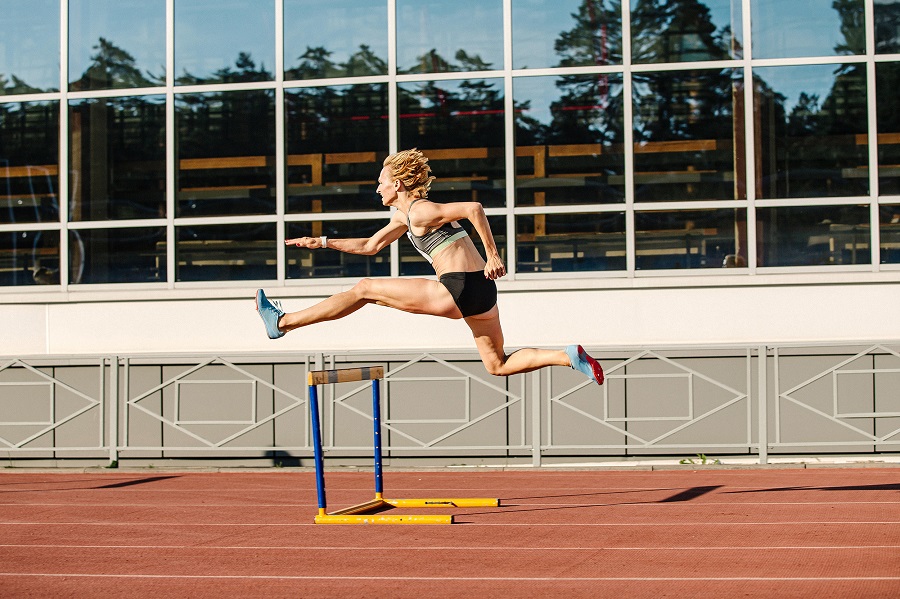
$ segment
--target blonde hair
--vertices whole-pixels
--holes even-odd
[[[431,175],[431,170],[428,164],[428,158],[417,149],[413,149],[401,151],[389,156],[384,160],[383,165],[388,168],[392,179],[400,181],[413,198],[427,198],[430,186],[435,177]]]

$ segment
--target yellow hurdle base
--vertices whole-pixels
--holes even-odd
[[[397,514],[375,514],[367,513],[388,505],[394,507],[417,508],[484,507],[496,507],[500,504],[498,499],[490,498],[438,498],[416,499],[389,499],[377,498],[370,501],[330,513],[324,513],[323,509],[315,518],[315,523],[320,524],[453,524],[453,515],[419,515]]]

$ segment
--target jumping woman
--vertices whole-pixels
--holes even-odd
[[[551,365],[568,366],[582,372],[599,384],[603,384],[604,374],[598,362],[586,353],[580,345],[569,345],[563,350],[524,348],[507,355],[499,315],[495,280],[506,273],[481,203],[476,202],[434,203],[427,198],[433,179],[427,159],[417,148],[396,153],[386,158],[376,188],[384,206],[396,208],[388,224],[369,238],[330,239],[325,237],[303,237],[285,240],[285,244],[312,249],[329,248],[352,254],[374,255],[406,233],[414,246],[434,268],[439,280],[408,278],[363,279],[350,290],[336,294],[309,308],[286,314],[278,302],[269,301],[261,288],[256,295],[256,305],[269,337],[276,339],[295,329],[324,321],[340,319],[371,303],[417,314],[426,314],[454,319],[464,319],[471,330],[482,361],[490,375],[505,376],[527,372]],[[468,234],[457,222],[463,219],[469,219],[483,242],[488,260],[483,259]]]

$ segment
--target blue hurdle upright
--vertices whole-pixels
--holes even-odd
[[[453,515],[416,515],[381,513],[374,513],[386,506],[410,508],[495,507],[500,504],[497,498],[440,498],[418,499],[385,499],[383,495],[383,483],[381,437],[380,381],[384,376],[383,366],[369,367],[312,371],[308,372],[309,401],[313,439],[318,501],[318,512],[315,518],[316,524],[453,524]],[[359,381],[372,380],[374,451],[375,499],[340,510],[328,513],[325,487],[322,445],[318,403],[317,385]]]

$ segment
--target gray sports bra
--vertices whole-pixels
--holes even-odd
[[[458,240],[468,236],[467,232],[456,222],[446,223],[437,229],[422,236],[417,236],[412,233],[409,215],[413,204],[421,200],[417,199],[412,201],[407,212],[408,236],[413,245],[419,252],[429,263],[433,263],[433,257],[439,252],[451,244]]]

